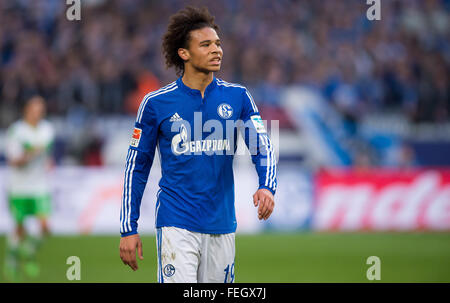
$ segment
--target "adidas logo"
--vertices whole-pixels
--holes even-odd
[[[182,121],[183,119],[178,115],[180,114],[176,113],[170,118],[170,122]]]

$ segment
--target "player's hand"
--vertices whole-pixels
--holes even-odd
[[[23,159],[22,158],[23,165],[25,165],[42,155],[45,150],[44,148],[40,147],[35,147],[31,149],[26,151],[24,154]]]
[[[136,247],[138,254],[140,260],[143,260],[143,252],[142,243],[139,234],[136,234],[120,238],[120,247],[119,245],[120,253],[120,257],[124,264],[130,266],[135,272],[138,268],[136,257]]]
[[[26,153],[30,159],[31,160],[37,157],[38,157],[45,152],[45,148],[40,146],[37,146],[33,148],[32,149],[27,151]]]
[[[258,216],[259,220],[263,220],[261,219],[267,220],[271,214],[274,208],[274,197],[272,193],[268,190],[263,188],[257,190],[253,197],[254,206],[256,207],[259,206],[258,211]]]

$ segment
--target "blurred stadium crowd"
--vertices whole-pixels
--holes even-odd
[[[228,81],[242,83],[250,88],[258,105],[280,108],[280,91],[284,86],[300,84],[315,87],[344,116],[354,119],[375,112],[392,111],[400,113],[413,123],[420,122],[450,122],[450,39],[449,0],[436,0],[382,1],[382,21],[369,21],[366,17],[367,3],[359,0],[294,1],[218,0],[213,2],[189,1],[194,5],[207,5],[220,27],[224,50],[223,69],[218,76]],[[176,74],[171,70],[166,70],[161,52],[161,38],[165,31],[169,15],[186,5],[186,1],[176,0],[157,1],[135,0],[83,0],[81,21],[67,21],[65,0],[20,0],[14,1],[0,0],[0,128],[4,128],[20,116],[20,111],[26,97],[36,93],[43,95],[48,101],[49,116],[135,115],[142,97],[146,93],[174,80]]]

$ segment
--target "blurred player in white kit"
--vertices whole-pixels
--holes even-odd
[[[6,279],[10,281],[20,281],[22,271],[29,277],[38,277],[40,269],[36,261],[36,253],[44,237],[49,234],[49,229],[47,218],[50,212],[50,188],[48,182],[48,173],[51,166],[51,149],[54,138],[54,131],[52,125],[44,119],[46,108],[44,99],[39,96],[33,96],[26,101],[22,119],[12,124],[7,130],[6,151],[7,162],[9,166],[7,188],[9,207],[15,225],[12,233],[7,236],[6,255],[4,266],[4,274]],[[25,229],[24,220],[30,216],[35,216],[39,221],[40,229],[37,235],[32,235]]]

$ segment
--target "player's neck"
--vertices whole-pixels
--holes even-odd
[[[182,77],[182,80],[184,84],[190,88],[199,90],[203,98],[204,94],[204,93],[208,85],[212,82],[213,78],[213,72],[206,73],[202,72],[194,71],[187,69],[186,69]]]
[[[35,128],[38,126],[39,122],[39,120],[37,121],[33,119],[25,119],[27,118],[24,119],[25,123],[26,123],[32,127]]]

